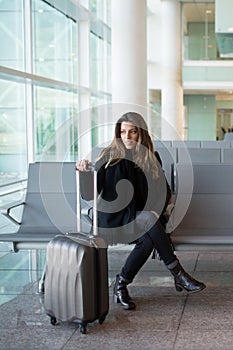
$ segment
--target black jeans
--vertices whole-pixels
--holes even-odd
[[[158,219],[155,223],[155,218],[154,214],[149,211],[145,211],[141,212],[138,212],[135,221],[136,226],[143,232],[146,232],[138,239],[134,248],[129,255],[122,269],[121,274],[127,283],[131,283],[136,275],[145,263],[151,254],[154,248],[156,249],[161,259],[162,259],[166,266],[170,265],[177,261],[178,261],[176,256],[173,250],[169,239],[165,231],[164,227]]]

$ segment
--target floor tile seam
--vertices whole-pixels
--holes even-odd
[[[172,348],[171,350],[175,350],[178,337],[179,329],[180,331],[181,324],[185,309],[188,299],[188,293],[185,297],[184,303],[182,309],[180,317],[178,322],[177,329],[175,334],[175,338],[173,343]]]
[[[200,254],[200,252],[198,252],[198,253],[195,260],[193,271],[193,273],[197,272],[197,265],[199,260]]]
[[[75,329],[74,330],[67,340],[65,342],[60,349],[61,350],[62,350],[67,346],[69,342],[77,331],[80,331],[80,327],[78,327]]]

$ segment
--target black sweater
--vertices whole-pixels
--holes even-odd
[[[158,153],[154,152],[158,161],[159,175],[158,179],[153,179],[150,173],[145,173],[140,169],[129,159],[123,159],[116,164],[105,168],[106,161],[100,161],[95,164],[98,171],[98,182],[97,186],[99,195],[98,202],[98,226],[101,228],[117,228],[117,236],[119,237],[121,233],[129,235],[129,230],[133,231],[133,222],[137,211],[147,210],[157,212],[159,216],[162,215],[170,199],[171,193],[169,186],[167,182],[161,166],[161,160]],[[93,188],[90,184],[92,173],[83,173],[82,177],[86,179],[84,193],[85,191],[84,199],[89,199],[93,196],[87,189]],[[128,242],[131,240],[128,236]]]

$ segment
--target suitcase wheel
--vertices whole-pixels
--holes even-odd
[[[80,331],[82,334],[86,334],[86,325],[81,324],[80,327]]]
[[[55,317],[51,317],[51,319],[50,320],[52,325],[55,326],[57,321]]]
[[[105,322],[106,315],[104,315],[99,319],[99,323],[100,325],[103,324],[104,320]]]

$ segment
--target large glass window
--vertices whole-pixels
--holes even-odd
[[[0,5],[0,41],[1,45],[0,56],[0,64],[7,67],[20,70],[24,70],[24,53],[23,26],[24,22],[23,11],[23,0],[1,0]]]
[[[85,108],[93,108],[100,105],[109,104],[111,99],[110,92],[111,81],[110,70],[110,58],[111,52],[110,31],[106,24],[109,20],[110,0],[92,1],[69,2],[68,6],[49,4],[49,1],[37,0],[0,0],[0,36],[2,48],[0,55],[0,63],[2,67],[0,74],[1,80],[0,135],[1,173],[15,172],[17,176],[22,173],[26,174],[28,158],[32,161],[47,160],[75,160],[77,153],[79,106],[79,94],[94,96]],[[104,133],[95,131],[95,126],[101,122],[102,113],[90,113],[91,122],[93,127],[92,144],[95,145],[103,141],[107,134],[107,128]],[[84,35],[82,42],[90,42],[90,61],[83,60],[84,51],[78,41],[78,33]],[[83,86],[78,85],[78,72],[83,70],[90,76],[90,84]],[[90,31],[79,32],[79,20],[90,22]],[[85,12],[84,19],[82,7],[85,3],[89,5],[89,11],[93,13]],[[77,4],[77,11],[72,10]],[[30,149],[29,157],[26,152]]]
[[[91,50],[90,58],[91,62],[90,63],[90,87],[97,90],[106,91],[110,90],[111,83],[111,79],[110,70],[111,70],[110,63],[110,44],[104,40],[93,33],[90,33],[90,52]]]
[[[77,83],[77,30],[75,21],[55,9],[44,2],[43,1],[33,0],[33,30],[34,66],[33,70],[35,74],[47,77],[52,79],[69,82],[70,83]]]
[[[36,160],[47,161],[55,161],[74,160],[77,153],[77,113],[78,107],[77,94],[65,91],[39,87],[35,87],[34,100],[35,113],[36,147]]]
[[[103,49],[104,44],[102,39],[98,38],[98,36],[92,33],[90,35],[90,48],[91,52],[90,73],[90,84],[91,88],[96,89],[100,89],[104,90],[104,86],[103,85],[104,81],[104,77],[103,70],[104,70],[103,65],[104,64],[103,59],[100,59],[103,57],[103,53],[104,47]]]
[[[89,0],[89,10],[99,18],[103,20],[104,18],[104,1],[106,0]]]
[[[27,171],[27,159],[26,136],[26,123],[25,100],[25,85],[14,82],[0,80],[0,146],[0,170],[1,176],[8,180],[24,178]]]
[[[111,0],[89,0],[89,9],[92,13],[96,15],[96,17],[102,20],[103,22],[108,24],[109,26],[110,24],[110,16],[111,8],[110,10],[111,4]]]
[[[0,57],[0,180],[1,187],[0,200],[0,206],[24,199],[28,166],[28,162],[41,161],[76,161],[78,153],[78,147],[83,148],[78,133],[82,126],[82,118],[87,116],[87,125],[93,125],[88,141],[88,149],[105,141],[110,131],[106,122],[104,127],[98,126],[112,114],[106,111],[111,99],[110,90],[111,82],[110,67],[111,44],[109,23],[110,15],[110,0],[76,0],[55,1],[45,0],[0,0],[0,40],[1,44]],[[0,228],[9,224],[0,215]],[[98,109],[100,105],[104,106],[103,111]],[[83,109],[88,111],[84,117]]]
[[[111,101],[106,96],[101,99],[91,95],[91,103],[92,107],[91,110],[92,142],[92,148],[99,147],[103,147],[103,145],[109,144],[112,140],[114,134],[115,120],[113,124],[111,117],[112,113],[112,108]]]

